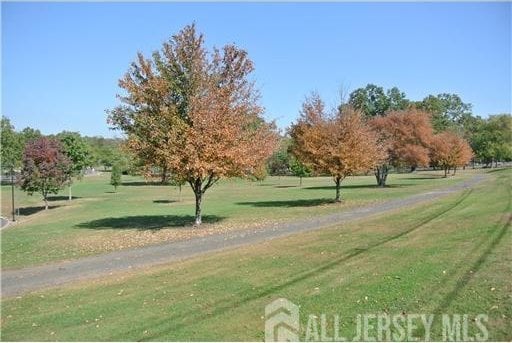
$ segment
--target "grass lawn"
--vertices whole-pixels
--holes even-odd
[[[43,211],[40,195],[28,196],[16,190],[16,198],[22,214],[18,223],[1,233],[1,246],[2,268],[16,268],[56,261],[71,259],[120,249],[209,234],[223,230],[233,230],[335,212],[352,207],[392,198],[396,198],[452,184],[474,174],[474,170],[458,171],[456,176],[444,179],[441,172],[422,172],[411,174],[394,174],[389,176],[389,187],[381,189],[375,187],[375,178],[371,176],[349,177],[342,183],[342,196],[346,200],[341,204],[330,203],[334,196],[334,184],[329,177],[305,178],[302,187],[298,187],[298,177],[271,177],[261,183],[236,179],[222,181],[207,192],[203,204],[204,226],[193,230],[194,198],[189,186],[184,186],[181,202],[176,187],[146,184],[143,179],[134,177],[123,177],[124,184],[115,194],[109,183],[109,175],[87,177],[73,186],[74,201],[67,201],[67,190],[51,198],[51,210]],[[11,210],[9,186],[2,186],[2,214],[8,217]]]
[[[511,170],[489,173],[490,179],[471,190],[467,190],[432,203],[345,225],[296,235],[251,246],[204,256],[178,263],[34,293],[20,297],[3,300],[1,330],[3,340],[160,340],[262,340],[264,336],[264,307],[273,300],[283,296],[300,306],[301,324],[300,336],[304,340],[308,314],[342,315],[340,334],[351,339],[356,331],[355,316],[366,313],[415,314],[427,313],[488,314],[489,340],[512,340],[512,319],[511,190]],[[208,202],[208,215],[252,217],[243,206],[219,213],[213,191]],[[405,186],[395,189],[403,192],[418,187],[433,187],[429,180],[409,180],[404,176],[394,176],[392,180]],[[360,201],[371,194],[377,197],[390,194],[363,187],[344,191],[347,197]],[[253,184],[252,192],[268,186],[277,200],[286,198],[278,187]],[[238,183],[226,183],[216,189],[219,193],[224,189],[234,189],[240,200],[242,188]],[[435,321],[431,340],[442,340],[440,322]],[[310,194],[305,190],[288,189],[288,199],[298,199],[299,194]],[[312,189],[311,199],[327,197],[331,193]],[[364,178],[352,179],[353,185],[364,185]],[[270,208],[279,215],[289,207]],[[141,186],[141,198],[150,197]],[[252,201],[264,201],[261,193]],[[469,334],[475,335],[475,327],[470,325]],[[91,200],[90,206],[106,202]],[[422,337],[421,329],[414,334]]]

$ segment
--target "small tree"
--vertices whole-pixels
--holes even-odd
[[[301,162],[297,158],[293,158],[291,162],[290,168],[294,176],[299,177],[299,186],[302,187],[302,178],[304,177],[308,177],[311,175],[311,171],[306,165]]]
[[[341,106],[331,114],[326,113],[323,102],[318,95],[314,94],[303,103],[300,120],[292,126],[290,134],[294,142],[292,153],[313,170],[320,173],[327,173],[333,176],[336,187],[336,202],[340,202],[340,186],[343,179],[347,176],[370,170],[380,163],[385,156],[383,149],[378,146],[376,133],[365,123],[360,112],[348,106]]]
[[[22,190],[26,191],[30,195],[37,192],[42,194],[45,205],[45,209],[48,209],[48,194],[57,194],[69,178],[69,172],[71,163],[67,157],[63,152],[60,143],[56,140],[43,137],[29,142],[26,146],[23,156],[23,166],[21,172],[20,185]]]
[[[114,163],[112,167],[111,174],[110,184],[114,186],[114,190],[115,192],[117,191],[117,187],[121,185],[122,170],[118,162]]]
[[[73,132],[67,132],[65,131],[57,135],[61,143],[64,152],[70,161],[70,169],[68,173],[69,177],[68,184],[68,188],[69,192],[68,197],[71,202],[72,198],[72,190],[73,176],[80,180],[82,178],[84,169],[90,164],[91,158],[90,150],[86,142],[81,137],[79,133]]]
[[[473,153],[471,148],[466,140],[451,132],[447,131],[436,135],[433,137],[431,145],[431,160],[434,165],[441,167],[444,171],[444,177],[448,176],[449,171],[453,168],[455,174],[457,167],[464,166],[469,163],[473,156]]]
[[[265,163],[264,163],[255,168],[251,175],[254,180],[261,182],[268,176],[267,167]]]

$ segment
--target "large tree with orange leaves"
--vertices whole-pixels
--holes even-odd
[[[378,165],[375,169],[375,175],[379,186],[385,187],[389,166],[398,167],[405,166],[409,166],[413,169],[419,166],[428,166],[429,162],[429,147],[433,133],[429,113],[411,108],[406,110],[392,111],[383,116],[376,117],[370,120],[370,124],[379,133],[379,139],[387,150],[387,158],[382,165]]]
[[[464,166],[468,164],[473,157],[473,152],[469,144],[465,139],[450,131],[446,131],[434,136],[431,143],[430,149],[431,160],[432,164],[443,169],[445,173],[444,177],[447,177],[449,170],[453,168],[455,174],[457,167]]]
[[[195,225],[201,224],[201,205],[204,193],[222,177],[245,176],[253,174],[272,153],[277,143],[274,125],[266,123],[262,117],[263,108],[258,104],[259,95],[249,77],[254,68],[246,52],[233,45],[228,45],[209,53],[205,47],[203,35],[197,33],[194,24],[186,27],[164,44],[161,50],[153,53],[151,60],[139,53],[137,60],[118,84],[127,93],[120,97],[122,104],[109,112],[109,123],[127,134],[128,148],[141,158],[148,171],[154,165],[167,168],[174,176],[187,181],[193,189],[196,200]]]
[[[291,127],[290,134],[293,140],[292,152],[298,159],[317,173],[327,173],[333,177],[336,187],[336,194],[335,201],[340,201],[340,188],[342,180],[349,175],[370,170],[376,166],[385,156],[382,149],[378,146],[377,135],[366,123],[363,119],[361,113],[348,106],[340,106],[338,110],[327,112],[324,103],[316,93],[304,101],[298,122]]]

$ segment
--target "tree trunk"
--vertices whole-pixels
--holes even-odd
[[[381,187],[385,187],[388,173],[388,166],[386,165],[380,165],[382,166],[377,166],[375,170],[375,174],[378,186]]]
[[[179,192],[178,202],[181,202],[182,196],[181,198],[182,190],[182,185],[180,184],[179,186],[178,184]]]
[[[201,214],[201,210],[202,192],[200,188],[198,191],[194,190],[195,196],[195,225],[197,226],[201,225],[202,221]]]
[[[71,182],[68,186],[69,193],[68,196],[68,200],[71,201],[72,199],[72,195]]]
[[[336,191],[335,203],[336,202],[341,202],[340,193],[340,189],[341,179],[339,176],[335,177]]]
[[[48,200],[46,196],[44,198],[45,206],[45,210],[48,210],[49,206],[48,205]]]
[[[457,168],[455,166],[453,170],[453,175],[457,174],[456,173]]]
[[[444,169],[444,177],[446,178],[448,173],[448,169],[446,166]]]
[[[301,180],[299,182],[301,188],[302,186],[302,176],[299,176],[299,180]]]
[[[162,170],[161,179],[161,183],[163,184],[167,183],[168,180],[167,175],[167,167],[163,167]]]

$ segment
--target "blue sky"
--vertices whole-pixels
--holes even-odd
[[[473,103],[474,113],[482,116],[511,111],[511,2],[501,3],[187,3],[2,3],[2,114],[8,116],[18,129],[28,126],[39,128],[44,133],[55,133],[65,129],[92,135],[119,136],[107,128],[105,110],[116,105],[117,81],[126,71],[138,50],[147,55],[160,47],[161,43],[185,25],[195,21],[210,47],[233,43],[247,50],[256,67],[254,77],[261,92],[267,119],[275,119],[282,129],[296,119],[303,97],[316,89],[330,105],[336,105],[341,87],[347,92],[370,83],[387,87],[398,86],[410,99],[419,100],[429,94],[447,92],[459,94],[465,102]]]

